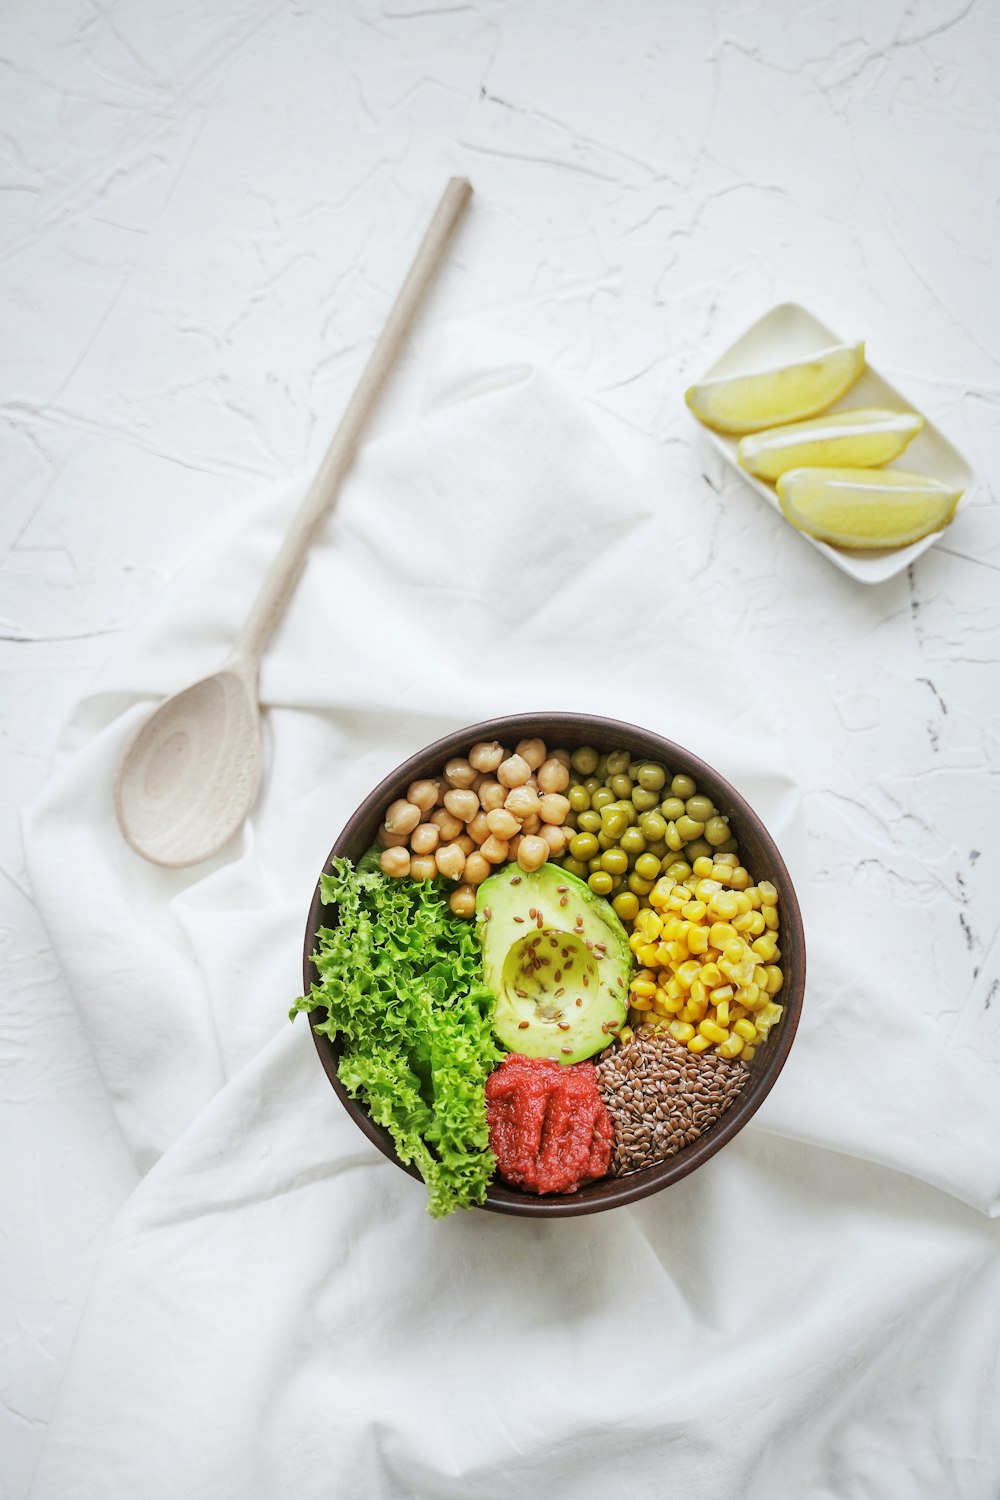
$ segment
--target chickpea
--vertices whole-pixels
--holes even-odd
[[[523,835],[519,832],[509,841],[508,848],[508,861],[512,861],[516,860],[518,849],[522,840]]]
[[[520,824],[517,818],[509,811],[504,808],[498,808],[485,815],[485,820],[489,832],[494,834],[499,838],[508,840],[520,832]]]
[[[453,913],[462,917],[471,917],[475,915],[476,905],[476,899],[475,888],[470,884],[464,884],[456,889],[450,897],[449,904]]]
[[[564,823],[570,811],[569,799],[558,793],[547,793],[539,799],[538,813],[543,823],[559,825]]]
[[[491,865],[506,863],[508,857],[508,841],[500,839],[491,834],[480,847],[480,853]]]
[[[385,817],[385,825],[390,833],[408,835],[421,821],[421,808],[405,799],[398,799],[391,804],[387,810]]]
[[[553,824],[543,823],[539,830],[539,834],[549,846],[550,856],[557,859],[565,850],[569,837],[567,830]]]
[[[498,808],[503,807],[505,799],[508,794],[508,789],[495,780],[491,779],[485,779],[477,790],[481,806],[488,812]]]
[[[447,762],[444,771],[445,778],[451,786],[458,788],[470,788],[476,776],[477,772],[467,759],[463,757],[455,757]]]
[[[410,837],[410,846],[413,852],[418,855],[426,855],[434,853],[440,841],[440,831],[433,823],[424,823],[417,826]]]
[[[491,773],[495,771],[506,757],[506,752],[497,741],[491,742],[479,742],[470,750],[468,758],[470,763],[477,771]]]
[[[507,795],[504,805],[507,811],[511,813],[517,818],[522,819],[536,813],[539,805],[539,800],[536,792],[525,786],[520,786],[512,789]]]
[[[479,850],[468,854],[465,862],[464,877],[465,881],[473,885],[481,884],[492,872],[492,867]]]
[[[477,846],[467,832],[458,836],[453,842],[467,857],[475,851]]]
[[[534,835],[538,834],[542,825],[541,819],[537,812],[533,812],[527,817],[523,819],[521,827],[522,834]]]
[[[407,800],[415,805],[425,814],[429,812],[437,805],[440,786],[440,782],[436,780],[420,780],[412,782],[407,791]]]
[[[473,840],[476,845],[481,845],[493,830],[488,821],[488,815],[481,809],[467,825],[467,835]]]
[[[550,756],[538,770],[537,777],[538,785],[543,794],[564,792],[569,784],[570,776],[569,769],[561,762]]]
[[[438,849],[435,856],[437,871],[446,878],[457,880],[462,877],[466,864],[466,857],[462,850],[454,843],[450,843]]]
[[[516,745],[515,754],[527,762],[531,770],[535,771],[543,764],[547,757],[546,747],[543,740],[536,738],[523,740]]]
[[[549,857],[549,846],[543,838],[531,836],[522,836],[517,853],[517,861],[521,869],[529,873],[541,867]]]
[[[410,876],[415,880],[426,880],[433,879],[437,873],[436,858],[432,855],[413,857],[410,862]]]
[[[385,848],[392,848],[404,846],[408,843],[408,836],[404,834],[391,833],[384,824],[378,829],[377,836],[378,842]]]
[[[439,829],[440,838],[442,842],[449,842],[455,839],[463,832],[464,822],[452,814],[445,808],[440,808],[433,812],[429,821]]]
[[[466,824],[474,818],[480,807],[479,800],[475,793],[468,789],[455,788],[445,793],[444,805],[447,810]]]
[[[409,875],[411,864],[409,852],[405,849],[400,847],[386,848],[380,857],[380,867],[385,874],[397,878]]]
[[[496,775],[499,782],[510,789],[524,784],[531,774],[531,768],[523,758],[516,754],[503,762],[497,770]]]

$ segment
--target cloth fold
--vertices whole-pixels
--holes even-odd
[[[850,892],[835,911],[813,896],[800,793],[770,721],[747,641],[714,646],[669,568],[669,524],[659,497],[644,495],[570,400],[535,370],[453,367],[417,419],[362,452],[263,664],[266,764],[261,797],[246,828],[211,865],[170,873],[145,864],[120,839],[110,798],[114,766],[136,722],[157,698],[215,667],[236,632],[301,486],[264,496],[166,588],[78,709],[52,779],[25,819],[32,885],[129,1146],[146,1177],[119,1216],[91,1296],[32,1492],[34,1500],[310,1496],[453,1497],[664,1495],[772,1500],[882,1495],[992,1497],[998,1430],[989,1391],[996,1349],[972,1309],[996,1304],[999,1095],[978,1051],[946,1044],[937,1022],[855,965],[835,936],[850,926]],[[633,1208],[551,1226],[475,1212],[434,1224],[424,1212],[422,1188],[376,1153],[342,1110],[316,1061],[306,1024],[284,1019],[299,986],[302,933],[314,883],[336,833],[373,783],[437,733],[501,712],[579,707],[647,724],[713,762],[757,806],[787,858],[805,906],[811,973],[803,1023],[780,1082],[747,1130],[694,1176]],[[966,1399],[939,1400],[939,1372],[951,1372]]]

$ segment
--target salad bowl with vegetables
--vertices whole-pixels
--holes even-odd
[[[789,1055],[806,983],[804,933],[793,885],[773,839],[746,800],[714,770],[682,747],[637,726],[582,714],[554,713],[497,718],[450,734],[409,759],[370,793],[341,832],[323,868],[308,916],[304,949],[304,991],[291,1012],[307,1011],[319,1059],[345,1109],[381,1152],[424,1185],[434,1217],[473,1207],[537,1218],[593,1213],[638,1200],[686,1176],[732,1139],[761,1105]]]

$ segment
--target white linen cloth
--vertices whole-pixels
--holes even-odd
[[[76,714],[53,779],[25,821],[30,877],[126,1137],[146,1178],[119,1215],[90,1298],[33,1489],[32,1500],[273,1500],[551,1497],[794,1500],[887,1496],[995,1500],[1000,1471],[996,1391],[1000,1094],[982,1048],[947,1039],[930,1007],[898,993],[842,942],[851,900],[821,906],[812,886],[799,795],[737,643],[725,654],[686,618],[662,555],[660,515],[571,403],[529,368],[454,382],[421,419],[364,450],[263,665],[267,760],[261,799],[242,835],[210,866],[170,873],[145,864],[122,842],[112,813],[112,776],[124,742],[154,700],[217,665],[249,604],[299,491],[268,497],[167,589]],[[577,707],[644,722],[713,761],[758,807],[790,861],[806,914],[810,969],[803,1022],[781,1080],[748,1129],[694,1176],[636,1207],[549,1225],[473,1211],[435,1224],[425,1212],[423,1188],[382,1158],[345,1115],[318,1064],[305,1020],[284,1019],[299,988],[302,932],[314,881],[339,827],[380,775],[437,734],[493,713]],[[714,685],[711,694],[685,688],[690,662]]]

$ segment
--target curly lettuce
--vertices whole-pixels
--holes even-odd
[[[321,878],[322,901],[337,908],[337,926],[320,928],[314,960],[321,980],[289,1012],[324,1010],[327,1014],[313,1023],[318,1031],[341,1041],[338,1075],[349,1093],[363,1102],[373,1120],[388,1131],[401,1162],[415,1164],[427,1185],[429,1212],[436,1218],[483,1202],[496,1162],[489,1148],[485,1095],[485,1081],[502,1055],[491,1036],[495,998],[481,981],[481,956],[473,924],[452,914],[443,883],[392,879],[382,874],[376,858],[367,855],[356,868],[343,857],[332,860],[333,874]]]

